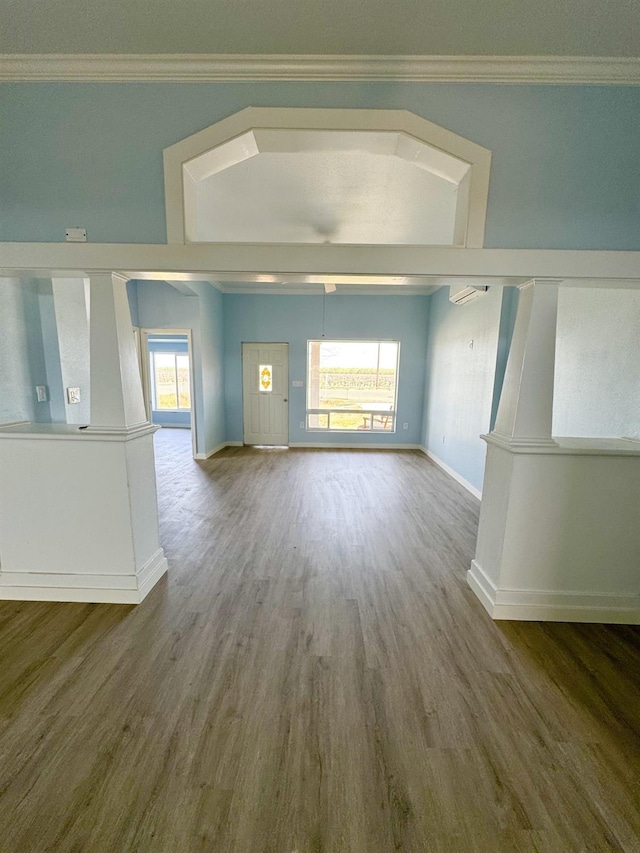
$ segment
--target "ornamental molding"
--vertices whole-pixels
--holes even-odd
[[[143,54],[0,54],[0,82],[74,81],[78,82],[270,80],[275,81],[375,81],[598,85],[640,85],[640,57],[492,56],[361,56],[339,55]]]

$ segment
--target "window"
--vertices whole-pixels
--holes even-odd
[[[308,341],[307,412],[307,429],[312,430],[345,431],[358,430],[377,432],[382,431],[395,432],[399,343],[391,341],[334,341],[316,340]]]
[[[187,411],[191,409],[190,390],[189,359],[188,354],[177,352],[150,352],[152,385],[153,409],[158,410]]]
[[[264,392],[272,392],[272,382],[273,370],[271,364],[261,364],[258,366],[259,382],[259,391]]]

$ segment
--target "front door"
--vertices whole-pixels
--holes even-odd
[[[288,343],[242,343],[244,445],[288,445]]]

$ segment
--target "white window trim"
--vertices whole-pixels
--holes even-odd
[[[158,406],[155,370],[155,355],[173,355],[176,374],[176,398],[179,402],[179,392],[177,376],[177,356],[180,355],[186,356],[189,361],[188,352],[174,351],[162,351],[158,352],[150,350],[149,353],[151,363],[150,368],[151,390],[151,407],[153,412],[162,413],[191,413],[192,407],[162,408]],[[190,378],[190,401],[191,399],[191,376]]]
[[[315,433],[343,433],[350,434],[359,433],[391,435],[397,433],[397,417],[401,344],[399,340],[389,339],[370,339],[350,338],[340,339],[334,338],[325,340],[316,338],[307,339],[306,362],[306,375],[307,387],[305,405],[305,431]],[[309,344],[316,343],[362,343],[377,344],[392,343],[397,346],[397,353],[395,373],[395,397],[391,408],[387,410],[371,409],[326,409],[308,407],[310,382],[309,369]],[[330,428],[331,414],[349,414],[351,413],[360,415],[364,417],[372,416],[369,428],[355,429]],[[373,417],[393,417],[393,429],[377,429],[373,427]],[[309,427],[309,415],[329,415],[328,427]]]

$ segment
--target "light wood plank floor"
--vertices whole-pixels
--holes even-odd
[[[0,602],[0,850],[4,853],[131,853],[227,853],[468,853],[640,851],[640,630],[628,627],[492,622],[464,582],[474,551],[478,503],[419,453],[228,449],[205,463],[191,461],[188,432],[164,430],[157,437],[162,534],[171,572],[140,606]]]

